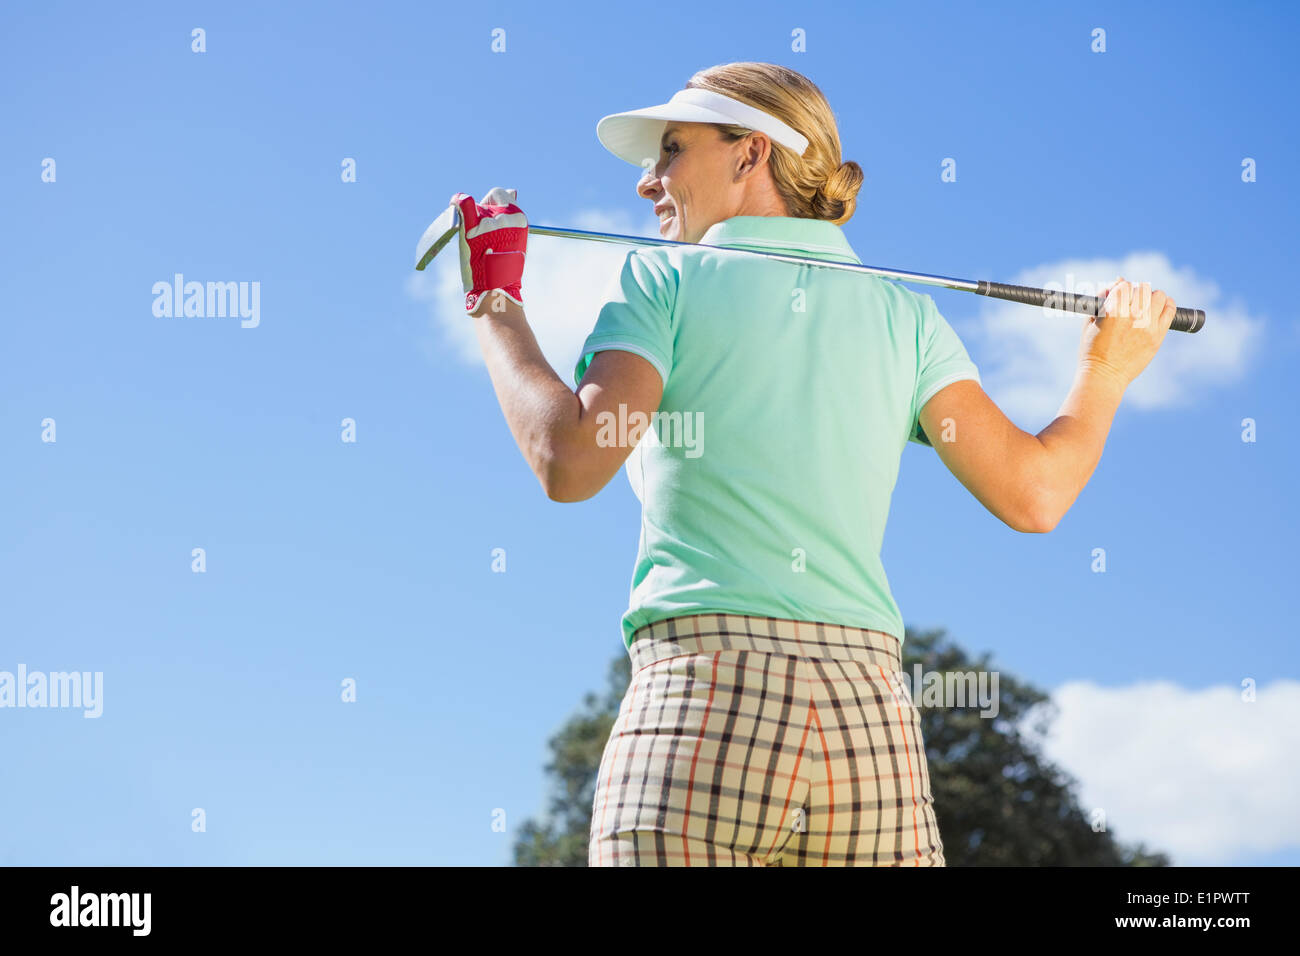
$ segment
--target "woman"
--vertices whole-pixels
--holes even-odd
[[[863,171],[842,159],[834,116],[818,88],[795,71],[771,64],[733,63],[701,71],[668,104],[603,118],[597,136],[617,156],[644,168],[636,192],[654,205],[663,237],[697,244],[630,251],[583,348],[572,392],[545,361],[524,318],[520,286],[527,224],[510,191],[494,190],[481,205],[461,193],[463,270],[468,304],[498,398],[519,446],[550,499],[579,502],[597,493],[624,463],[643,507],[640,547],[623,628],[634,674],[602,758],[593,807],[589,861],[593,865],[944,865],[917,712],[899,678],[904,627],[879,558],[889,501],[906,441],[929,445],[979,502],[1016,531],[1050,532],[1094,471],[1123,390],[1156,354],[1176,306],[1164,293],[1118,280],[1108,289],[1106,316],[1084,320],[1078,374],[1058,418],[1036,436],[1016,428],[983,392],[976,367],[932,300],[892,281],[738,254],[737,247],[859,263],[839,226],[852,216]],[[613,422],[634,424],[622,441]]]

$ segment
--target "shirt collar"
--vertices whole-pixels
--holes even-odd
[[[846,238],[841,227],[827,220],[776,216],[736,216],[713,224],[699,240],[699,244],[730,248],[738,248],[861,264]]]

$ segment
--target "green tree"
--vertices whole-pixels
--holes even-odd
[[[1120,845],[1109,832],[1095,832],[1076,798],[1077,780],[1042,756],[1038,742],[1056,715],[1048,694],[998,669],[998,716],[981,718],[979,705],[920,708],[936,815],[948,865],[1168,866],[1168,856],[1137,846]],[[621,653],[611,662],[605,694],[587,693],[581,709],[548,741],[551,757],[545,768],[554,790],[544,817],[524,822],[514,848],[516,866],[585,866],[595,783],[600,760],[630,679],[630,659]],[[993,670],[987,653],[974,662],[940,630],[919,633],[906,630],[902,666],[909,680],[917,663],[925,673]],[[922,704],[920,688],[913,688],[917,704]]]
[[[1119,844],[1109,832],[1095,832],[1076,798],[1077,780],[1041,755],[1037,739],[1045,735],[1056,713],[1048,695],[998,668],[998,709],[996,718],[981,717],[977,702],[965,707],[921,707],[921,723],[940,833],[948,865],[1091,866],[1168,866],[1166,855]],[[918,663],[926,674],[994,670],[986,653],[974,662],[940,630],[918,633],[905,632],[903,670],[910,676]],[[922,704],[920,688],[913,688],[915,702]]]
[[[591,692],[585,695],[581,710],[567,721],[548,742],[552,758],[544,767],[554,789],[547,813],[540,821],[526,820],[514,848],[515,864],[521,866],[586,866],[592,807],[600,760],[631,678],[631,661],[627,653],[620,653],[612,660],[608,670],[607,689],[603,697]]]

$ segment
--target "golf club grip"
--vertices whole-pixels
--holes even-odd
[[[1035,305],[1093,316],[1103,315],[1105,299],[1093,296],[999,283],[980,280],[977,294],[1030,305]],[[1203,310],[1181,307],[1177,309],[1169,330],[1193,333],[1199,330],[1207,319]]]

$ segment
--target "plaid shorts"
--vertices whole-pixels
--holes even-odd
[[[901,643],[893,635],[854,627],[734,614],[702,614],[663,620],[637,630],[630,647],[633,675],[602,756],[593,803],[588,860],[590,866],[713,865],[740,866],[945,866],[933,804],[918,712],[901,678]]]

